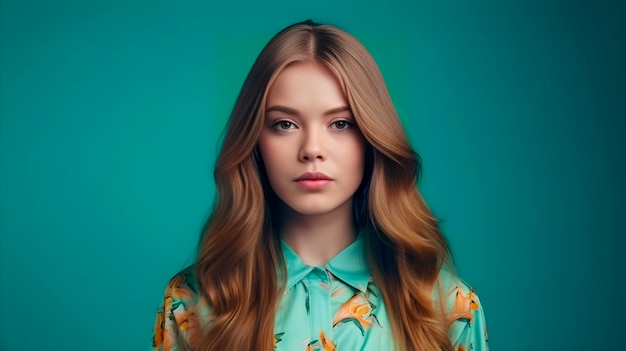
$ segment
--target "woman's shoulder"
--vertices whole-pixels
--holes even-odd
[[[439,273],[438,282],[438,286],[443,294],[447,296],[450,292],[458,292],[466,295],[475,290],[473,288],[470,284],[460,277],[453,266],[446,264],[441,269]]]
[[[445,267],[440,271],[439,280],[439,286],[440,292],[439,296],[444,299],[444,305],[449,318],[453,320],[466,319],[471,320],[475,312],[480,308],[478,295],[472,286],[460,277],[450,268]]]
[[[169,294],[173,296],[178,296],[182,298],[187,296],[191,296],[198,293],[198,283],[196,277],[195,278],[194,266],[190,265],[174,275],[174,276],[170,278],[166,286],[166,294],[170,293]]]
[[[476,290],[456,273],[453,268],[445,267],[440,271],[438,286],[440,290],[437,291],[435,299],[443,298],[442,306],[450,327],[450,337],[454,345],[460,350],[488,350],[488,341],[487,330],[483,306]]]
[[[185,349],[185,345],[195,342],[208,327],[210,311],[198,288],[198,283],[194,271],[194,266],[189,266],[174,275],[167,283],[163,299],[157,311],[153,337],[153,350],[174,350]]]
[[[206,307],[206,303],[201,292],[200,293],[198,281],[195,274],[195,267],[191,265],[182,270],[169,279],[166,286],[164,296],[165,307],[175,314],[176,311],[188,310],[197,310]]]

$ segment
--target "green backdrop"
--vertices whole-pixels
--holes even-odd
[[[378,61],[412,142],[425,161],[421,189],[451,242],[461,275],[479,292],[486,312],[492,350],[599,350],[623,347],[625,305],[620,299],[624,275],[623,230],[625,187],[625,7],[616,1],[471,1],[375,2],[319,1],[296,4],[286,1],[262,2],[138,1],[1,1],[0,54],[0,350],[145,350],[150,348],[154,316],[168,278],[193,260],[195,244],[215,194],[212,173],[219,136],[248,69],[266,41],[285,25],[308,18],[341,26],[362,40]]]

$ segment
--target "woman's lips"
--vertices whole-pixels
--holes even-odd
[[[309,190],[319,190],[324,188],[329,185],[332,181],[333,180],[327,179],[300,179],[302,180],[297,180],[296,183],[303,188]]]
[[[333,180],[322,172],[307,172],[295,179],[296,183],[300,185],[303,188],[309,190],[317,190],[322,189],[329,185]]]

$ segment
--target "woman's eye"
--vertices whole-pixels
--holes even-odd
[[[335,129],[342,130],[349,128],[351,125],[352,124],[348,121],[344,120],[341,120],[333,122],[333,125]]]
[[[284,121],[279,121],[275,124],[275,128],[279,130],[288,130],[293,128],[294,126],[294,124],[293,123],[289,121],[283,120]]]

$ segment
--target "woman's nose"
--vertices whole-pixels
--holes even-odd
[[[303,139],[300,148],[299,153],[299,157],[300,161],[310,161],[318,159],[323,161],[326,157],[325,148],[322,132],[311,130],[303,134]]]

